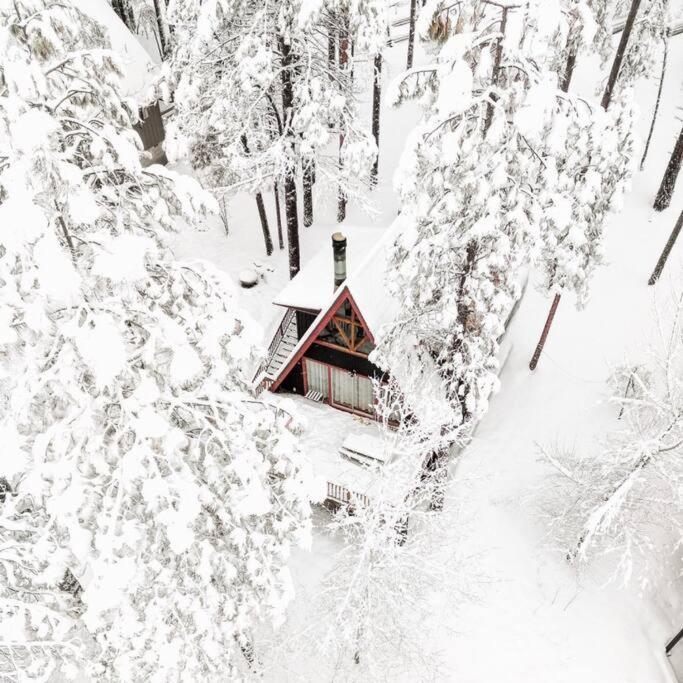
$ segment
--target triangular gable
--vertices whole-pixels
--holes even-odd
[[[359,322],[362,326],[369,341],[374,345],[375,341],[370,329],[348,288],[344,284],[327,309],[321,312],[314,321],[309,329],[292,351],[289,359],[285,362],[270,388],[271,391],[275,392],[291,371],[301,359],[306,351],[316,340],[343,304],[348,301]]]

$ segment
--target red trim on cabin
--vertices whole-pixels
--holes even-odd
[[[295,366],[301,359],[306,351],[319,335],[321,331],[325,328],[339,308],[342,302],[347,299],[365,330],[371,342],[375,344],[374,338],[352,295],[345,284],[329,307],[327,311],[321,320],[309,334],[306,341],[292,358],[281,370],[279,374],[273,381],[269,390],[272,392],[276,392],[280,385]]]
[[[307,395],[309,389],[308,386],[308,381],[306,365],[305,363],[302,363],[302,371],[303,381],[304,391],[304,395]]]
[[[358,307],[353,297],[349,290],[348,295],[349,301],[356,314],[369,337],[369,338],[373,345],[375,345],[375,340],[369,327]]]

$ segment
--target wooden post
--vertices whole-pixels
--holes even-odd
[[[548,315],[539,341],[534,352],[533,356],[529,365],[530,370],[535,370],[547,339],[548,334],[561,298],[560,294],[556,294],[554,298]]]

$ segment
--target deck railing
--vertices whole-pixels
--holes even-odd
[[[340,485],[327,481],[327,499],[332,501],[341,505],[350,505],[367,507],[370,503],[369,499],[366,495],[352,491]]]

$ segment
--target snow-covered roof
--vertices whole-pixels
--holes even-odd
[[[124,89],[127,96],[136,98],[140,104],[145,104],[150,97],[150,93],[156,67],[155,62],[136,37],[123,23],[106,0],[89,0],[78,4],[79,9],[106,27],[108,32],[112,50],[118,54],[123,64],[124,76]]]
[[[330,231],[330,237],[316,254],[273,300],[276,305],[325,313],[345,286],[350,292],[373,336],[377,337],[382,325],[390,320],[397,310],[398,302],[388,293],[384,278],[390,249],[396,236],[403,225],[399,216],[387,229],[351,227],[342,227],[341,232],[347,237],[347,278],[338,290],[334,291],[333,255],[331,237],[339,228]]]
[[[332,292],[333,283],[332,268],[332,246],[321,251],[330,265],[326,268],[320,260],[314,263],[310,269],[305,268],[289,284],[293,283],[300,275],[304,275],[298,285],[290,290],[301,296],[298,300],[293,296],[283,300],[291,301],[302,301],[306,291],[301,283],[313,281],[309,279],[324,272],[332,283],[328,295],[315,319],[284,361],[273,383],[273,388],[277,387],[290,371],[295,360],[309,344],[319,325],[328,313],[342,301],[348,290],[374,338],[378,339],[383,325],[390,322],[398,313],[399,301],[387,291],[385,278],[390,250],[397,236],[406,226],[406,220],[400,216],[382,233],[355,269],[347,262],[348,277],[336,291]],[[400,383],[413,386],[417,399],[412,408],[425,419],[436,419],[448,413],[448,403],[441,378],[431,359],[412,353],[401,368],[392,368],[392,373]],[[290,303],[285,305],[306,308],[312,307]],[[347,259],[352,238],[348,236]],[[320,252],[315,258],[319,260]]]
[[[353,227],[330,228],[329,236],[323,240],[323,246],[303,267],[300,271],[275,298],[274,303],[283,306],[315,311],[319,311],[328,304],[334,289],[333,254],[331,237],[334,232],[341,232],[347,239],[347,275],[352,275],[366,260],[368,255],[382,238],[385,230],[378,228],[351,226]]]

